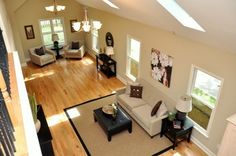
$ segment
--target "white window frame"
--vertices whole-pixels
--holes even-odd
[[[62,17],[56,17],[54,18],[49,18],[39,19],[39,26],[40,30],[41,38],[43,45],[48,46],[46,47],[51,46],[54,44],[46,45],[44,42],[43,35],[46,34],[51,34],[61,32],[63,31],[54,31],[53,25],[52,22],[53,19],[60,19],[62,22],[63,27],[64,39],[64,43],[61,44],[66,44],[67,43],[66,34],[65,27],[64,18]],[[42,33],[41,26],[40,22],[45,20],[50,20],[50,24],[51,28],[52,31],[49,33]]]
[[[126,61],[126,76],[132,80],[133,81],[134,81],[139,77],[140,73],[140,64],[141,48],[141,40],[138,39],[130,35],[127,35],[127,46]],[[129,56],[130,55],[130,51],[131,47],[130,48],[131,44],[131,39],[133,39],[139,42],[140,44],[139,58],[138,62]],[[135,77],[134,76],[130,74],[130,68],[129,59],[133,59],[134,61],[138,63],[138,75],[139,76]]]
[[[92,46],[92,50],[96,52],[97,53],[99,53],[99,31],[95,29],[91,29],[91,41],[92,45],[90,46]],[[94,21],[92,20],[89,22],[91,23]],[[94,43],[95,41],[93,40],[96,40],[96,44]]]
[[[207,127],[207,129],[205,129],[202,127],[197,123],[189,117],[188,117],[194,124],[195,125],[194,128],[206,137],[210,137],[210,134],[209,136],[212,126],[215,115],[216,109],[217,109],[220,96],[223,85],[224,79],[216,75],[201,68],[195,65],[192,65],[191,68],[190,77],[189,82],[188,89],[187,93],[190,95],[191,95],[191,91],[194,85],[193,83],[195,82],[196,76],[194,73],[195,73],[195,70],[199,70],[221,81],[221,86],[219,87],[219,91],[217,96],[216,98],[216,102],[215,106],[212,110],[209,121]],[[204,103],[205,105],[205,102]]]

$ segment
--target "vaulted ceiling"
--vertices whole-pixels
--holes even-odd
[[[153,26],[157,27],[173,32],[178,35],[186,37],[192,40],[200,42],[208,45],[232,52],[236,53],[236,0],[176,0],[176,2],[192,16],[207,32],[202,32],[187,28],[183,26],[171,15],[155,0],[109,0],[118,6],[119,6],[119,10],[111,8],[101,0],[76,0],[82,4],[91,7],[106,11],[117,15],[123,17]]]

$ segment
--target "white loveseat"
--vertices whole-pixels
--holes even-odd
[[[71,43],[65,46],[63,50],[64,50],[64,57],[67,58],[79,58],[79,59],[83,58],[83,57],[85,54],[85,49],[84,45],[82,41],[79,42],[80,46],[79,44],[79,49],[72,49]]]
[[[168,111],[173,111],[174,109],[174,101],[167,96],[165,95],[159,90],[150,84],[146,81],[142,79],[141,78],[138,82],[140,86],[143,86],[142,98],[138,98],[130,97],[130,93],[127,93],[127,91],[130,86],[128,86],[119,90],[117,90],[117,102],[140,126],[152,137],[160,133],[161,129],[161,127],[162,119],[167,117],[167,112],[162,116],[158,117],[155,115],[156,116],[151,116],[151,112],[156,103],[161,100],[165,104]]]
[[[54,62],[56,61],[55,52],[47,48],[44,47],[46,46],[36,46],[38,47],[31,48],[27,51],[29,51],[29,55],[32,62],[40,66],[43,66],[49,63]],[[36,48],[38,49],[40,48],[43,47],[45,51],[45,54],[40,56],[36,54],[35,50]]]

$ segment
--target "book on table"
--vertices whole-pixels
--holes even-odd
[[[173,122],[173,128],[177,129],[181,129],[181,121],[175,120]]]

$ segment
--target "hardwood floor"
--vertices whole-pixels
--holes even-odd
[[[87,54],[82,60],[64,59],[60,59],[53,63],[45,66],[41,68],[29,62],[27,67],[23,67],[23,71],[26,87],[29,94],[35,93],[38,103],[42,105],[53,137],[53,145],[55,156],[71,156],[75,155],[84,156],[86,154],[79,140],[73,130],[65,114],[63,109],[85,101],[112,93],[115,90],[124,86],[124,84],[114,77],[109,79],[99,72],[97,72],[95,60]],[[205,156],[204,152],[200,150],[197,146],[192,143],[183,142],[175,150],[171,150],[165,153],[166,156],[173,155],[178,152],[182,156]]]

